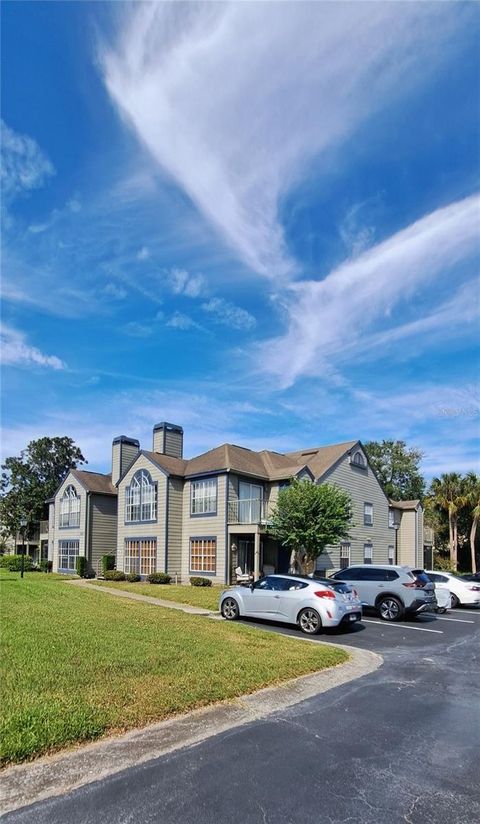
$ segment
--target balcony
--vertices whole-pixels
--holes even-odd
[[[39,530],[40,536],[48,536],[49,526],[49,521],[47,520],[41,520],[40,523]]]
[[[267,501],[262,499],[247,499],[228,501],[228,524],[258,524],[266,522],[267,516]]]

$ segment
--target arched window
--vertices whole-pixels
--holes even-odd
[[[60,501],[60,527],[78,527],[80,523],[80,499],[73,485],[69,485],[66,489]]]
[[[125,523],[144,521],[155,521],[157,517],[157,484],[153,482],[148,471],[141,469],[134,475],[130,484],[126,489],[125,496]]]
[[[364,456],[362,452],[358,450],[354,453],[352,460],[352,463],[357,466],[364,468],[366,467],[366,461]]]

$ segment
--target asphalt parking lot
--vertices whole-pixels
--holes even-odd
[[[443,645],[472,638],[480,628],[480,609],[460,607],[441,615],[426,614],[399,622],[387,622],[378,618],[374,611],[365,611],[361,622],[355,624],[344,629],[329,629],[310,639],[319,642],[329,642],[339,645],[349,645],[371,650],[385,656],[399,649],[413,649],[427,647],[440,649]],[[251,619],[243,619],[243,623],[263,629],[295,637],[307,637],[297,628],[289,625]]]

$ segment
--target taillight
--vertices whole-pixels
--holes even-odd
[[[417,586],[416,582],[410,582],[406,583],[403,583],[404,588],[405,587],[412,588],[417,588]]]
[[[334,591],[330,590],[325,590],[321,591],[317,591],[314,593],[317,597],[335,599],[335,595]]]
[[[480,591],[480,587],[478,586],[469,586],[468,589],[472,591]]]

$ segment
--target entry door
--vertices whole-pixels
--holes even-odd
[[[244,482],[239,482],[239,523],[258,523],[261,519],[261,505],[263,497],[263,486]]]

